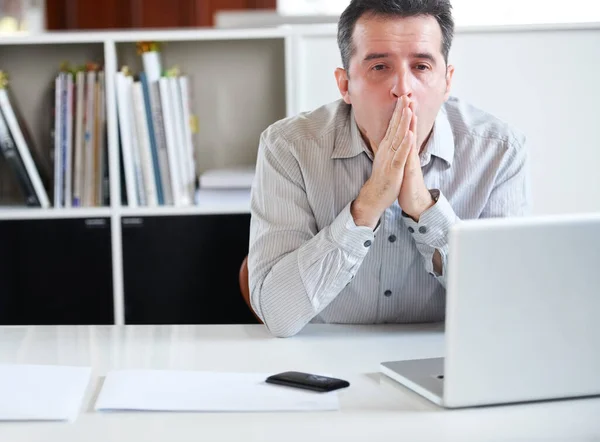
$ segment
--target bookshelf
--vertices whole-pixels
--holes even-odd
[[[36,306],[29,313],[19,310],[26,305],[14,301],[0,319],[3,323],[137,323],[194,322],[205,323],[254,322],[253,317],[238,294],[237,272],[247,249],[249,222],[249,199],[242,191],[220,198],[204,198],[202,193],[196,203],[183,206],[168,205],[131,207],[124,201],[116,74],[124,64],[135,74],[144,68],[136,47],[139,41],[159,42],[163,69],[175,66],[190,79],[191,110],[198,119],[200,129],[193,136],[196,176],[210,169],[255,165],[260,132],[274,122],[291,114],[290,95],[294,93],[288,82],[293,33],[292,28],[284,27],[264,29],[218,29],[53,33],[3,38],[0,42],[0,69],[8,74],[11,97],[32,136],[33,148],[48,158],[53,147],[54,103],[53,83],[62,63],[81,65],[91,61],[102,65],[105,75],[105,134],[108,163],[109,203],[98,207],[54,207],[52,181],[47,189],[51,208],[26,207],[9,181],[0,187],[0,239],[12,237],[13,250],[0,254],[0,265],[12,272],[0,270],[1,290],[17,298],[25,296],[23,278],[34,278],[42,267],[49,284],[44,290],[57,292],[53,295],[33,293],[26,307]],[[100,267],[104,282],[110,281],[110,290],[96,280]],[[18,250],[28,250],[31,256],[17,260]],[[49,239],[33,244],[28,238],[42,238],[45,232]],[[5,167],[1,169],[5,181],[11,170]],[[90,301],[78,303],[79,296]],[[76,267],[79,275],[69,274]],[[222,312],[211,316],[208,311]]]

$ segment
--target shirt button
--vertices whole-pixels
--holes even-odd
[[[414,233],[414,231],[413,227],[408,227],[408,231],[411,233]]]
[[[419,231],[421,234],[425,234],[427,231],[427,230],[426,226],[421,226],[420,228],[419,226]]]
[[[384,293],[384,294],[386,297],[390,297],[392,294],[391,290],[386,290]]]
[[[395,235],[390,235],[388,238],[389,242],[394,243],[396,240],[397,239]]]
[[[368,240],[364,242],[364,246],[366,247],[370,247],[372,243],[370,240]]]

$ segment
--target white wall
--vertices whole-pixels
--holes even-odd
[[[452,0],[452,15],[457,26],[505,25],[526,24],[596,22],[600,20],[600,3],[596,0],[571,0],[567,3],[563,0]],[[326,15],[339,16],[349,4],[351,0],[277,0],[277,14],[288,17]]]
[[[600,108],[600,25],[568,26],[516,28],[458,29],[449,60],[456,68],[453,93],[513,124],[526,134],[531,155],[533,214],[549,214],[600,211]],[[292,65],[295,85],[292,103],[295,111],[305,111],[340,97],[332,73],[341,63],[335,37],[335,26],[321,26],[314,29],[311,35],[299,36],[295,44],[296,56]]]

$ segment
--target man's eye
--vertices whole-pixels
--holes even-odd
[[[385,69],[385,65],[381,64],[379,64],[374,66],[373,65],[372,70],[376,71],[380,71],[384,69]]]
[[[416,66],[418,70],[425,71],[429,69],[429,66],[424,64],[419,64]]]

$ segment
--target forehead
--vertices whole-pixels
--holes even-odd
[[[441,55],[442,39],[441,28],[434,17],[427,15],[411,17],[388,17],[368,15],[363,15],[356,23],[353,34],[353,43],[356,55],[362,56],[371,51],[379,51],[401,54],[406,51],[417,49],[422,50],[427,50],[434,55]]]

